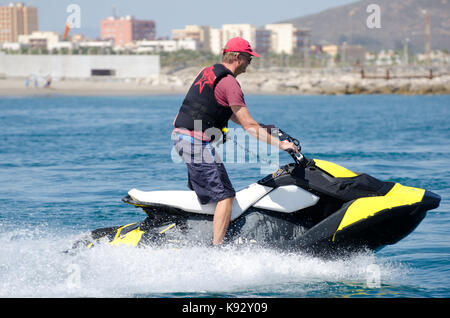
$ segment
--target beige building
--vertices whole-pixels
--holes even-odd
[[[339,51],[339,47],[336,45],[332,44],[322,45],[322,51],[326,53],[332,57],[333,59],[336,58],[337,55]]]
[[[38,30],[38,19],[37,8],[23,5],[25,4],[21,3],[14,4],[12,3],[7,6],[0,6],[0,43],[9,42],[17,42],[19,35],[26,35]]]
[[[24,35],[18,35],[18,42],[26,45],[30,47],[41,48],[51,49],[58,44],[59,40],[59,35],[57,32],[39,31],[35,31],[30,34]]]
[[[187,25],[184,29],[176,29],[172,30],[172,40],[179,41],[189,40],[193,40],[197,42],[197,49],[204,51],[211,51],[211,32],[212,28],[208,26],[191,25]]]
[[[359,66],[365,63],[366,50],[363,46],[359,45],[351,45],[347,44],[344,42],[339,48],[340,61],[344,64],[351,65]]]

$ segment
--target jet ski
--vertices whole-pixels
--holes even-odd
[[[303,252],[321,255],[330,255],[367,250],[377,251],[387,245],[394,244],[408,235],[419,225],[426,215],[427,211],[437,208],[440,202],[440,196],[428,190],[402,185],[398,183],[381,181],[367,174],[354,172],[334,163],[319,159],[308,159],[302,153],[299,141],[278,128],[274,131],[281,140],[287,140],[297,145],[299,149],[299,153],[290,153],[294,161],[284,165],[271,174],[237,192],[233,205],[230,224],[226,236],[224,245],[259,246],[291,252]],[[212,246],[212,222],[216,204],[210,203],[202,206],[194,191],[144,191],[132,188],[122,200],[126,203],[142,209],[148,215],[143,221],[114,227],[103,228],[92,231],[88,236],[75,244],[91,248],[104,241],[112,246],[127,245],[137,247],[150,246],[174,246],[199,245]]]

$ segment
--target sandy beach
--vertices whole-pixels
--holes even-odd
[[[0,96],[6,97],[9,96],[51,96],[55,95],[74,96],[131,96],[163,94],[181,94],[186,91],[180,87],[153,85],[143,85],[136,81],[123,81],[87,80],[53,80],[49,88],[44,88],[42,84],[36,88],[32,82],[27,88],[25,85],[25,79],[16,79],[0,79]]]
[[[450,75],[439,74],[431,79],[425,77],[419,78],[390,78],[389,80],[382,78],[373,79],[369,78],[362,78],[360,72],[332,72],[325,70],[250,70],[237,78],[246,94],[281,94],[304,95],[332,95],[355,94],[450,94]],[[180,94],[185,94],[199,70],[198,68],[189,68],[174,72],[162,72],[160,76],[138,79],[119,80],[110,78],[72,79],[52,79],[50,87],[44,89],[45,79],[40,78],[36,87],[32,79],[26,87],[25,78],[0,78],[0,96],[51,96],[55,95],[96,96],[130,96]]]

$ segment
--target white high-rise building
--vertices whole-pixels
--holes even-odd
[[[281,24],[269,24],[265,25],[265,30],[270,30],[272,34],[271,37],[271,47],[272,51],[279,54],[284,53],[289,55],[294,53],[297,47],[296,42],[296,32],[297,30],[292,23],[283,23]]]
[[[211,29],[210,36],[210,44],[211,52],[214,54],[220,55],[221,54],[223,49],[222,38],[222,30],[220,29]]]
[[[186,26],[185,29],[172,30],[172,36],[174,40],[185,38],[194,39],[204,44],[199,47],[205,51],[209,51],[220,56],[228,40],[238,36],[247,40],[254,49],[258,48],[262,54],[272,52],[279,54],[286,54],[290,55],[295,53],[303,47],[307,47],[307,40],[311,30],[299,30],[291,23],[281,23],[279,24],[268,24],[262,29],[256,29],[252,24],[224,24],[221,29],[217,29],[209,27],[191,26]]]
[[[254,46],[255,40],[255,28],[253,25],[249,24],[224,24],[222,27],[222,48],[223,48],[229,39],[239,36],[250,42],[250,45]]]

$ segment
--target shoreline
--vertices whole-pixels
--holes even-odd
[[[186,93],[181,88],[167,87],[161,87],[143,86],[132,83],[128,83],[114,82],[114,83],[98,81],[86,81],[74,80],[54,81],[50,88],[38,87],[34,87],[31,82],[29,87],[25,87],[24,83],[25,79],[0,79],[0,97],[34,97],[57,96],[134,96],[173,95]]]
[[[355,72],[323,73],[323,71],[314,71],[292,70],[286,72],[278,71],[259,71],[251,70],[237,77],[246,95],[360,95],[383,94],[412,95],[450,95],[450,75],[444,74],[431,79],[425,78],[408,78],[380,79],[361,78],[361,74]],[[167,95],[185,95],[198,72],[198,68],[189,68],[172,73],[163,73],[159,76],[142,79],[133,79],[121,80],[109,78],[71,79],[53,79],[50,88],[44,88],[45,80],[42,76],[38,79],[36,88],[34,81],[30,80],[27,88],[25,84],[25,78],[0,78],[0,97],[31,97],[54,96],[144,96]]]

